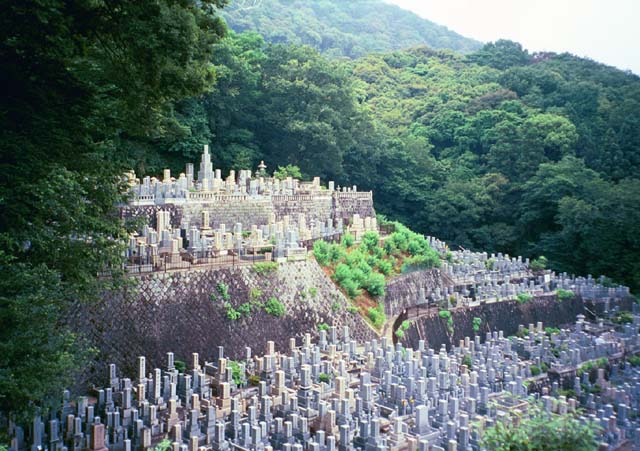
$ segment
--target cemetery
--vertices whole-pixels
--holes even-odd
[[[79,306],[66,320],[95,343],[101,354],[76,385],[96,387],[78,397],[65,390],[60,406],[36,416],[30,429],[12,425],[11,451],[126,451],[155,449],[161,451],[282,450],[286,451],[483,450],[483,431],[500,422],[508,422],[538,408],[548,415],[574,413],[583,424],[597,425],[601,450],[629,449],[640,446],[640,370],[638,366],[640,313],[630,290],[602,278],[557,274],[526,258],[456,249],[433,237],[420,237],[437,254],[438,267],[406,267],[386,273],[383,293],[369,298],[379,304],[384,324],[375,326],[356,300],[314,256],[314,242],[340,243],[346,235],[356,243],[375,237],[372,246],[383,247],[394,235],[394,223],[378,224],[371,194],[314,181],[269,177],[263,163],[255,173],[244,169],[223,179],[219,169],[214,171],[206,145],[196,178],[192,164],[176,179],[166,170],[162,180],[128,174],[130,202],[119,207],[122,219],[140,224],[125,249],[125,269],[132,283],[104,293],[102,303]]]
[[[622,328],[606,321],[591,323],[581,315],[571,327],[546,332],[542,322],[521,326],[518,336],[507,337],[500,331],[466,337],[448,351],[444,346],[436,350],[419,341],[415,348],[406,348],[385,338],[360,341],[354,339],[348,326],[320,330],[317,342],[307,333],[300,339],[292,338],[282,349],[269,340],[262,355],[246,346],[243,357],[230,361],[221,345],[216,349],[217,359],[202,361],[198,353],[193,353],[186,367],[169,351],[162,366],[149,367],[144,356],[137,357],[137,371],[128,377],[111,364],[102,379],[107,383],[75,399],[66,391],[48,416],[36,416],[29,431],[13,426],[12,450],[123,450],[170,449],[174,451],[241,450],[434,450],[482,450],[483,432],[497,422],[508,422],[527,413],[532,403],[538,403],[547,415],[573,413],[581,422],[598,426],[599,450],[634,449],[640,446],[640,368],[630,356],[640,351],[640,315],[636,311]]]

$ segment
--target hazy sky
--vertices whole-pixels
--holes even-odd
[[[565,51],[640,74],[640,0],[386,0],[461,34],[485,42],[505,38],[519,42],[530,51]]]

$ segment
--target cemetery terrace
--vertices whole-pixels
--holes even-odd
[[[408,349],[384,339],[359,343],[350,337],[349,328],[322,330],[316,344],[307,333],[301,341],[291,338],[286,349],[276,350],[273,342],[268,342],[264,355],[256,357],[248,347],[242,360],[228,361],[221,346],[216,361],[201,362],[198,354],[193,354],[187,370],[175,361],[173,353],[168,353],[165,368],[148,369],[145,357],[139,357],[137,377],[131,379],[119,374],[114,364],[109,367],[107,385],[72,401],[68,391],[47,418],[36,416],[29,431],[12,425],[12,450],[68,450],[115,451],[146,450],[161,442],[174,451],[238,450],[333,451],[356,450],[482,450],[482,433],[497,421],[506,422],[529,411],[531,403],[538,400],[547,414],[573,414],[581,422],[599,425],[600,450],[613,450],[623,446],[640,447],[640,368],[622,360],[640,351],[640,316],[636,313],[625,327],[588,323],[582,317],[569,329],[546,333],[541,323],[529,326],[523,338],[505,337],[500,331],[464,339],[450,351],[429,349],[422,340],[416,349]],[[540,372],[541,361],[551,359],[548,372]],[[552,349],[563,349],[558,356],[553,356]]]

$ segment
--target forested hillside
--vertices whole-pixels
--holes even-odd
[[[438,49],[447,49],[463,52],[475,51],[482,46],[479,42],[462,36],[440,25],[435,24],[399,7],[377,0],[238,0],[231,3],[224,11],[224,16],[231,29],[237,32],[254,31],[260,33],[269,43],[307,45],[314,47],[329,57],[345,57],[354,58],[377,52],[384,52],[408,48],[419,45],[426,45]]]
[[[640,193],[640,81],[637,76],[569,55],[529,54],[517,44],[502,40],[468,56],[422,48],[364,57],[353,61],[328,60],[309,47],[267,45],[258,34],[232,35],[216,46],[213,59],[219,76],[213,93],[181,103],[177,108],[180,125],[172,138],[138,145],[136,154],[145,148],[149,158],[136,160],[148,170],[159,171],[166,162],[179,169],[185,160],[194,160],[202,144],[211,143],[217,163],[227,169],[233,166],[254,167],[261,158],[272,168],[287,164],[299,165],[303,173],[375,190],[376,209],[421,231],[468,248],[532,256],[545,255],[555,269],[578,273],[606,274],[637,288],[640,284],[640,213],[636,206]]]

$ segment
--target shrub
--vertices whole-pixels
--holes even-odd
[[[633,355],[635,356],[630,356],[628,359],[629,364],[634,367],[640,367],[640,355]]]
[[[404,331],[408,330],[411,325],[411,321],[407,320],[406,320],[401,323],[401,329]]]
[[[313,245],[313,253],[316,260],[321,266],[328,266],[330,258],[329,255],[329,244],[322,240],[316,240]]]
[[[485,265],[486,269],[491,271],[492,270],[494,269],[495,263],[496,260],[493,258],[489,258],[485,263]]]
[[[556,290],[557,296],[559,301],[562,301],[572,299],[574,296],[574,292],[570,290],[565,290],[560,288]]]
[[[472,327],[475,333],[477,333],[479,332],[482,321],[481,318],[477,317],[474,317],[472,321]]]
[[[385,279],[383,275],[378,273],[371,273],[368,277],[365,282],[364,288],[373,296],[378,297],[384,295],[385,287]]]
[[[448,328],[449,333],[453,333],[453,329],[454,323],[450,311],[446,310],[443,310],[439,312],[439,317],[446,320],[447,330]]]
[[[310,296],[313,297],[315,297],[317,294],[317,288],[313,287],[310,287],[308,291]]]
[[[264,308],[267,313],[271,315],[277,317],[282,317],[285,313],[285,306],[279,300],[272,296],[265,304]]]
[[[439,317],[446,320],[451,319],[451,315],[450,311],[446,310],[443,310],[439,311]]]
[[[393,266],[391,262],[386,260],[378,260],[376,263],[376,267],[380,273],[385,274],[383,275],[387,276],[391,274],[393,270]]]
[[[355,239],[352,234],[344,234],[342,238],[341,243],[343,247],[347,249],[354,245]]]
[[[632,323],[633,321],[633,316],[631,312],[625,311],[619,311],[612,319],[612,321],[617,324],[623,324]]]
[[[337,302],[334,302],[331,307],[333,312],[336,312],[340,310],[341,308],[341,304]]]
[[[368,317],[372,323],[376,328],[381,328],[386,321],[386,316],[382,304],[380,304],[376,307],[372,307],[368,309]]]
[[[358,296],[360,293],[359,285],[355,280],[348,278],[346,279],[345,279],[340,282],[340,286],[347,292],[347,294],[350,298],[354,298]]]
[[[278,166],[276,170],[275,170],[273,174],[274,178],[279,180],[283,180],[287,178],[287,177],[291,177],[295,179],[302,179],[301,171],[299,167],[295,165],[288,164],[285,166]]]
[[[339,283],[340,283],[344,280],[353,278],[352,277],[351,269],[347,264],[343,263],[339,263],[341,264],[338,264],[335,270],[334,275],[335,280]]]
[[[347,312],[354,314],[358,313],[359,311],[358,307],[351,305],[348,307],[347,308]]]
[[[540,271],[546,269],[546,268],[548,261],[546,257],[542,256],[539,257],[531,261],[529,266],[531,270],[536,271]]]
[[[505,419],[505,421],[497,421],[485,430],[482,437],[481,445],[483,449],[496,450],[558,450],[575,451],[594,450],[598,449],[597,433],[599,428],[593,421],[583,421],[577,418],[577,414],[571,412],[564,414],[552,414],[545,411],[540,405],[534,404],[527,408],[527,413],[516,422]]]
[[[517,302],[520,304],[524,304],[532,300],[533,296],[531,294],[527,293],[519,293],[516,298],[517,298]]]
[[[239,306],[238,305],[237,312],[238,312],[243,316],[250,316],[251,314],[251,304],[249,303],[244,303]]]
[[[468,354],[463,357],[462,364],[466,365],[469,370],[472,370],[473,365],[472,362],[471,358]]]
[[[551,336],[552,335],[561,333],[559,328],[551,327],[545,327],[544,331],[545,331],[546,334]]]
[[[341,246],[337,244],[331,244],[328,249],[328,258],[331,263],[336,263],[341,260],[345,258],[346,254],[344,248]]]
[[[178,360],[174,360],[174,366],[176,370],[180,373],[182,373],[186,372],[186,364],[184,361]]]
[[[250,375],[248,379],[249,384],[252,386],[259,386],[261,380],[259,375]]]
[[[363,234],[362,241],[362,245],[366,251],[371,252],[378,247],[380,239],[378,232],[369,231]]]
[[[224,283],[220,281],[217,285],[217,290],[218,292],[221,296],[223,300],[227,301],[231,298],[230,297],[228,290],[228,286]]]
[[[423,254],[418,255],[407,258],[404,262],[402,268],[403,273],[414,271],[414,270],[429,269],[436,267],[440,267],[441,261],[437,252],[431,249],[429,251]]]
[[[227,304],[226,311],[226,315],[229,320],[234,321],[239,320],[242,316],[242,314],[231,306]]]
[[[404,337],[404,331],[400,328],[395,331],[396,338],[403,339]]]
[[[320,323],[318,326],[318,330],[321,331],[328,331],[330,328],[328,324],[324,323]]]
[[[330,381],[330,377],[328,374],[324,373],[320,373],[318,377],[319,382],[323,382],[328,384]]]
[[[273,272],[277,270],[278,266],[278,262],[258,262],[253,265],[253,271],[258,274],[268,274]]]
[[[244,376],[243,372],[242,367],[238,362],[231,360],[229,362],[229,367],[231,368],[232,372],[232,379],[236,385],[237,386],[241,386],[244,381]]]
[[[250,301],[254,302],[258,300],[262,295],[263,294],[261,290],[257,288],[251,288],[249,295],[249,297]]]
[[[532,376],[538,376],[540,373],[541,375],[541,370],[539,366],[535,365],[531,365],[530,368],[530,369]]]

